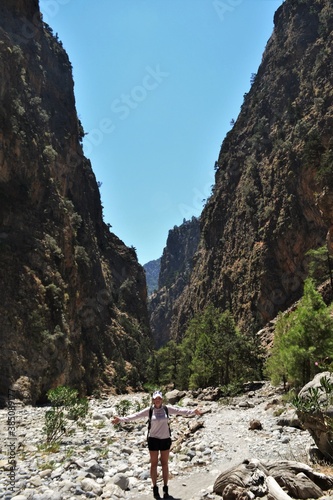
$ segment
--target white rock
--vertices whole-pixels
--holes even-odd
[[[123,473],[129,470],[129,467],[127,463],[120,463],[117,468],[118,472],[119,473]]]
[[[36,477],[32,477],[29,479],[29,483],[34,486],[37,487],[41,486],[43,483],[42,478],[38,476],[34,476]]]
[[[61,481],[58,486],[61,491],[63,492],[67,492],[71,490],[71,488],[73,488],[75,487],[75,483],[72,481],[68,479]]]
[[[41,495],[40,500],[62,500],[62,496],[59,492],[51,490],[52,489],[48,489],[44,491],[43,491]]]
[[[50,476],[52,472],[52,469],[45,469],[39,473],[39,476],[42,478]]]
[[[60,477],[64,471],[63,467],[59,467],[55,469],[54,469],[52,473],[51,474],[51,479],[54,479]]]
[[[104,488],[102,498],[114,498],[114,496],[117,498],[124,498],[124,492],[116,484],[112,483],[108,483]]]
[[[86,478],[82,480],[81,484],[82,490],[88,492],[92,492],[98,495],[101,495],[103,491],[101,487],[97,482],[90,478]]]

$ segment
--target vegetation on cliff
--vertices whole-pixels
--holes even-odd
[[[162,363],[165,357],[173,367],[176,360],[190,372],[182,387],[195,384],[194,368],[203,374],[200,384],[207,385],[213,362],[206,353],[223,356],[219,349],[210,350],[208,346],[214,335],[206,324],[209,340],[203,337],[196,349],[198,356],[182,357],[193,321],[203,320],[210,307],[220,311],[230,311],[239,332],[250,339],[281,312],[286,310],[302,297],[304,282],[305,292],[297,311],[279,317],[276,328],[276,340],[273,354],[266,372],[297,386],[308,381],[316,370],[314,357],[330,359],[333,330],[326,305],[315,300],[316,294],[307,280],[309,275],[319,285],[332,276],[331,268],[333,213],[332,181],[333,177],[332,131],[333,117],[333,8],[329,0],[285,0],[274,16],[275,29],[266,47],[258,72],[252,75],[250,92],[245,95],[240,114],[222,144],[216,167],[215,186],[200,218],[200,238],[186,286],[172,303],[162,301],[166,318],[172,312],[172,318],[164,332],[164,339],[173,339],[158,355]],[[169,376],[169,381],[179,380],[178,372],[174,367]],[[226,332],[220,339],[228,344],[228,336]],[[172,289],[175,283],[172,279],[167,288]],[[218,372],[213,370],[216,382],[219,378]]]
[[[155,347],[166,345],[150,362],[150,378],[159,384],[174,381],[181,387],[197,387],[210,384],[231,385],[241,378],[260,375],[261,365],[255,332],[300,298],[307,275],[309,250],[319,254],[327,236],[328,251],[333,253],[332,233],[333,221],[333,9],[330,0],[285,0],[274,16],[275,27],[257,73],[252,75],[250,92],[245,95],[240,114],[225,138],[218,156],[214,189],[199,220],[193,219],[170,231],[161,262],[158,291],[152,295],[149,306]],[[2,0],[0,7],[0,299],[0,395],[6,395],[10,386],[25,402],[43,401],[49,389],[65,384],[77,388],[80,393],[91,393],[98,388],[113,388],[123,392],[130,387],[141,387],[147,378],[147,367],[152,348],[147,309],[147,294],[144,270],[138,263],[134,249],[128,248],[104,224],[98,186],[89,160],[83,155],[81,142],[84,132],[76,113],[71,66],[63,47],[40,18],[37,0]],[[332,326],[328,315],[310,285],[306,284],[305,295],[297,312],[285,316],[277,326],[276,342],[269,370],[296,384],[304,382],[312,373],[308,368],[320,354],[317,345],[322,347],[324,356],[331,356]],[[317,268],[315,275],[317,282],[327,277]]]
[[[193,265],[193,258],[197,249],[200,235],[199,222],[198,218],[192,217],[192,219],[184,222],[180,226],[176,226],[169,232],[166,244],[160,262],[160,270],[158,280],[158,289],[150,296],[148,305],[149,311],[150,325],[155,347],[158,348],[166,344],[170,338],[171,325],[174,320],[174,315],[177,302],[179,298],[187,287]]]
[[[3,0],[0,5],[0,278],[1,285],[0,318],[0,395],[6,396],[10,386],[17,397],[32,403],[44,400],[49,389],[65,384],[76,388],[82,393],[92,393],[96,388],[140,386],[145,379],[146,361],[152,346],[148,321],[145,275],[133,249],[127,247],[111,232],[104,222],[98,186],[89,160],[83,156],[81,142],[84,132],[76,114],[71,65],[66,53],[47,25],[41,19],[37,0]]]
[[[148,297],[158,290],[158,283],[160,271],[160,266],[161,258],[154,260],[147,263],[143,265],[145,272],[146,276],[147,288]]]
[[[325,237],[332,223],[332,183],[333,165],[332,161],[333,87],[333,8],[330,0],[286,0],[274,15],[274,31],[266,47],[260,67],[252,79],[251,89],[245,96],[240,113],[231,130],[224,139],[216,165],[216,176],[212,195],[205,206],[200,219],[200,240],[188,285],[173,306],[173,319],[169,332],[169,338],[181,340],[192,318],[204,310],[210,303],[222,310],[230,309],[238,327],[252,334],[301,297],[306,276],[307,252],[311,249],[317,249],[325,244]]]

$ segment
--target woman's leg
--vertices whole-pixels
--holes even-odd
[[[158,456],[159,451],[151,451],[150,449],[150,471],[151,479],[153,486],[155,486],[157,482],[157,476]]]
[[[160,455],[162,470],[162,474],[164,485],[168,485],[169,473],[168,464],[169,458],[169,454],[170,450],[169,449],[160,452],[161,455]]]

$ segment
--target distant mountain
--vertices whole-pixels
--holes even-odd
[[[143,265],[144,271],[145,269],[146,277],[147,288],[148,298],[153,292],[157,291],[158,287],[158,283],[160,270],[161,258],[155,260],[153,260]]]
[[[149,310],[150,324],[154,343],[157,348],[163,346],[170,338],[171,324],[174,318],[174,309],[177,303],[178,297],[186,290],[193,265],[193,257],[197,249],[200,235],[200,227],[198,218],[192,217],[190,221],[185,221],[181,226],[176,226],[169,232],[166,245],[161,260],[161,266],[158,283],[158,290],[150,296],[148,306]]]

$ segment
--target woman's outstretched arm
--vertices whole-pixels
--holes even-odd
[[[150,407],[144,408],[146,409],[140,410],[140,411],[130,415],[122,417],[116,416],[113,419],[111,423],[115,425],[121,422],[126,422],[138,420],[142,418],[150,416],[149,415],[149,411]]]

